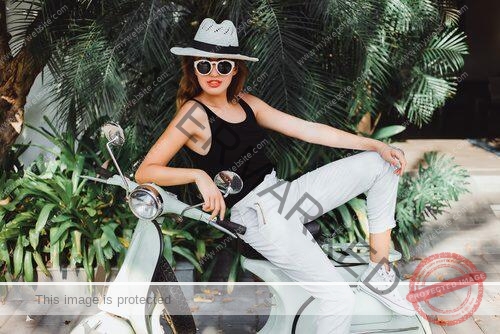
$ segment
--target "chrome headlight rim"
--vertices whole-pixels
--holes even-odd
[[[147,220],[153,220],[162,214],[163,210],[163,199],[160,193],[152,183],[146,183],[138,186],[129,194],[128,205],[132,212],[137,218]],[[139,214],[137,212],[131,202],[134,195],[139,192],[143,192],[152,198],[156,209],[156,214],[152,217],[143,217]]]

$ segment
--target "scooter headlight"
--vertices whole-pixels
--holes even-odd
[[[157,190],[153,186],[149,184],[144,184],[137,187],[130,193],[128,202],[130,208],[135,216],[141,219],[152,220],[158,217],[162,213],[163,209],[163,201],[161,196]]]

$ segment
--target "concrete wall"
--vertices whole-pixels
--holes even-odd
[[[42,74],[40,74],[35,81],[29,93],[25,107],[25,123],[29,124],[38,128],[43,127],[48,128],[42,116],[47,115],[51,120],[55,117],[56,110],[54,106],[47,107],[48,103],[47,94],[49,93],[47,87],[42,84]],[[55,146],[50,141],[35,131],[25,126],[21,134],[16,141],[16,143],[28,143],[29,141],[33,144],[51,147]],[[30,146],[23,154],[20,159],[25,166],[29,165],[43,150],[34,146]],[[45,68],[44,81],[46,82],[51,76]]]

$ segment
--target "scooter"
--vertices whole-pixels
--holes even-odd
[[[167,214],[174,214],[204,222],[237,239],[236,232],[244,234],[246,227],[226,220],[211,219],[209,214],[197,208],[199,205],[190,206],[178,200],[177,196],[152,183],[138,185],[124,176],[112,150],[112,146],[121,146],[125,141],[124,130],[116,123],[111,122],[104,125],[100,130],[108,141],[106,147],[119,174],[106,179],[81,175],[84,179],[122,187],[126,192],[126,199],[132,212],[139,220],[135,229],[125,258],[115,279],[108,287],[105,300],[112,301],[98,303],[100,312],[83,320],[70,332],[74,334],[87,333],[122,333],[126,334],[153,333],[196,333],[195,322],[183,292],[170,265],[163,256],[163,239],[161,229],[162,222]],[[128,298],[141,298],[147,303],[129,303],[122,305],[116,302]],[[149,282],[165,282],[170,284],[140,284]],[[167,303],[161,301],[169,301],[167,309]]]
[[[251,272],[265,282],[288,282],[290,278],[251,247],[239,238],[237,234],[244,235],[246,227],[226,220],[210,219],[210,214],[198,209],[201,204],[189,205],[181,201],[173,194],[152,183],[137,184],[124,176],[110,147],[123,145],[125,138],[122,128],[116,123],[107,123],[101,129],[108,142],[106,147],[119,174],[106,179],[88,176],[81,176],[89,180],[122,187],[126,190],[126,198],[132,212],[139,219],[124,261],[115,279],[108,287],[105,297],[112,301],[129,296],[142,296],[152,303],[118,305],[112,302],[98,304],[100,312],[83,320],[72,330],[71,334],[94,333],[197,333],[195,322],[184,294],[169,263],[162,257],[163,241],[160,227],[166,215],[171,214],[194,219],[208,224],[237,239],[240,250],[242,268]],[[272,304],[268,320],[258,333],[264,334],[315,333],[314,315],[318,306],[317,300],[299,285],[269,284]],[[357,296],[355,312],[350,333],[409,333],[430,334],[431,330],[428,322],[419,315],[409,317],[396,314],[375,298],[354,288]],[[353,276],[359,276],[368,264],[369,251],[366,244],[349,245],[323,243],[322,247],[347,282],[353,281]],[[230,171],[220,171],[213,180],[225,197],[241,191],[244,182],[239,175]],[[318,222],[312,221],[304,225],[313,237],[317,237],[320,231]],[[400,260],[401,254],[396,251],[391,251],[389,262]],[[169,304],[159,303],[155,296],[174,299]],[[143,284],[127,286],[131,282],[164,282],[169,284]]]
[[[271,309],[269,318],[257,334],[286,333],[315,333],[314,315],[318,313],[318,301],[299,285],[275,284],[269,284]],[[350,334],[387,333],[409,333],[428,334],[432,333],[429,322],[418,314],[411,316],[400,315],[392,311],[377,299],[361,290],[357,284],[353,289],[356,295],[356,303],[350,329]],[[347,282],[357,281],[364,270],[368,267],[370,247],[365,243],[345,244],[333,244],[326,242],[320,245],[336,267],[343,278]],[[242,254],[240,260],[243,269],[249,271],[267,283],[278,282],[291,282],[290,278],[276,266],[272,264],[247,244],[240,241],[239,249]],[[304,225],[314,238],[319,237],[320,227],[317,222],[311,221]],[[388,262],[393,263],[401,258],[401,253],[391,249]],[[397,287],[403,295],[407,295],[409,289],[399,285]]]

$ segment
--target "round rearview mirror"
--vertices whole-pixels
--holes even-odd
[[[224,195],[224,197],[230,194],[234,194],[240,192],[243,187],[243,182],[241,178],[237,173],[230,171],[225,170],[220,172],[216,174],[214,178],[214,182]]]
[[[108,122],[101,127],[101,131],[102,133],[107,139],[109,143],[115,146],[119,146],[123,145],[125,141],[125,137],[124,132],[120,125],[118,123],[112,122]]]

